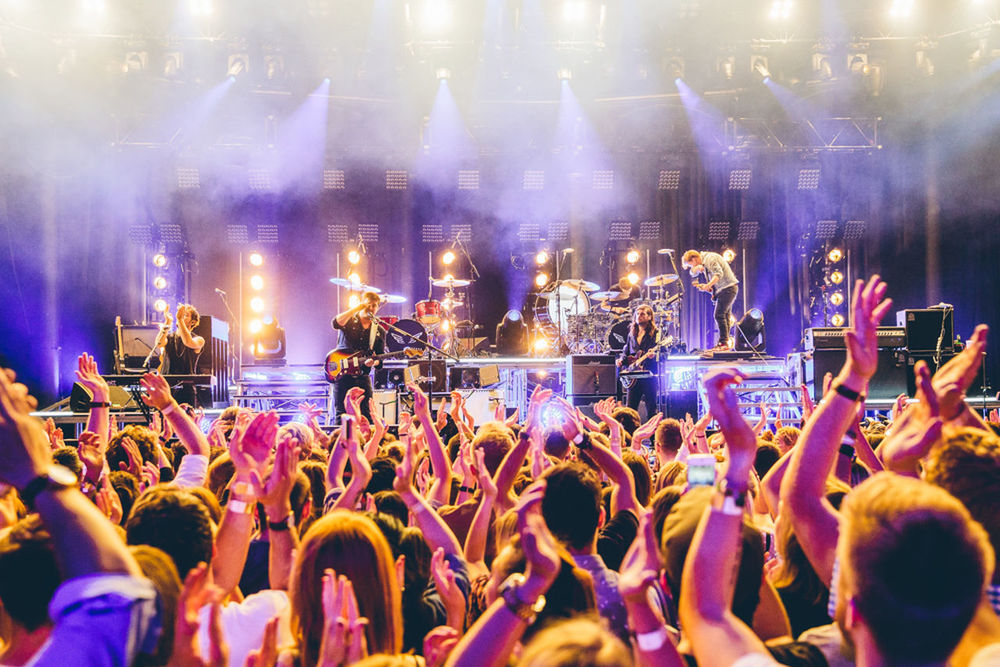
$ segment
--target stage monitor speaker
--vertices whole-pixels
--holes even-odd
[[[567,395],[581,396],[586,395],[612,395],[616,394],[617,378],[617,372],[614,356],[610,355],[577,354],[567,357],[566,383],[566,391]]]
[[[405,382],[405,368],[397,367],[380,367],[375,370],[373,385],[376,390],[392,390],[404,388]]]
[[[698,406],[698,395],[696,390],[674,390],[665,393],[665,414],[666,418],[672,418],[681,421],[685,419],[686,414],[690,414],[693,419],[698,419],[699,415]]]
[[[897,326],[904,327],[906,331],[907,349],[911,352],[932,352],[939,349],[940,340],[940,351],[951,353],[954,348],[954,337],[953,308],[942,308],[910,309],[897,311],[896,316]]]
[[[126,388],[115,385],[109,385],[109,401],[112,405],[110,409],[114,411],[141,410],[132,395]],[[89,405],[93,398],[89,390],[78,383],[74,383],[70,397],[70,407],[73,412],[89,413]]]
[[[889,348],[878,350],[878,367],[874,377],[870,380],[867,397],[873,399],[893,399],[906,391],[906,360],[903,352]],[[846,359],[846,350],[830,349],[820,349],[812,352],[812,358],[805,361],[804,376],[805,384],[811,384],[813,388],[813,399],[817,402],[822,399],[823,379],[827,371],[835,376],[840,372]]]
[[[405,375],[406,382],[417,384],[427,393],[428,389],[433,393],[442,393],[447,391],[447,381],[448,377],[446,363],[443,359],[432,361],[421,361],[409,366],[406,370]]]
[[[455,366],[449,369],[449,388],[454,389],[468,389],[488,387],[500,383],[499,367],[493,364],[484,366]]]

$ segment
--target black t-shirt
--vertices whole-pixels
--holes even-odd
[[[382,332],[373,321],[368,329],[363,326],[360,316],[354,315],[341,327],[334,318],[332,325],[338,331],[338,339],[337,350],[341,352],[350,353],[362,352],[372,354],[384,354],[384,337]],[[376,327],[376,333],[374,345],[370,344],[371,327]]]
[[[161,373],[173,375],[197,374],[198,360],[201,353],[185,345],[179,333],[169,334],[164,347],[166,362]]]
[[[637,535],[639,523],[637,518],[630,510],[620,510],[605,525],[599,534],[597,544],[597,551],[609,569],[618,571],[630,546]]]

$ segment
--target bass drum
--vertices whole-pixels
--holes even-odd
[[[427,340],[427,332],[420,322],[410,319],[403,319],[395,322],[395,328],[385,331],[385,345],[387,352],[400,352],[407,348],[425,349]]]
[[[624,348],[628,339],[631,324],[630,320],[625,317],[614,322],[608,330],[607,337],[609,349],[614,352],[621,352]]]
[[[586,292],[567,284],[563,284],[557,287],[551,283],[541,292],[537,295],[534,309],[536,320],[548,336],[555,338],[559,336],[560,326],[564,335],[569,333],[569,321],[571,316],[585,315],[590,312],[590,303]]]

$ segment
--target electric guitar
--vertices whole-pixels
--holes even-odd
[[[408,358],[415,358],[422,355],[422,350],[415,348],[405,348],[404,350],[380,355],[367,355],[363,352],[347,353],[334,350],[328,353],[325,362],[325,377],[328,382],[333,383],[340,375],[363,375],[369,372],[370,368],[365,362],[370,359],[374,361],[404,356]]]
[[[643,377],[648,377],[651,373],[642,368],[641,364],[646,360],[653,356],[661,348],[674,342],[673,336],[667,335],[658,343],[640,356],[631,361],[619,371],[619,378],[623,386],[627,391],[634,381]]]

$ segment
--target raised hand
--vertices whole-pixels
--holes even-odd
[[[554,581],[560,569],[560,558],[555,540],[551,534],[541,514],[541,504],[546,486],[544,479],[534,483],[523,492],[516,508],[518,532],[521,536],[523,549],[527,563],[526,580],[524,586],[530,594],[536,596],[544,593]]]
[[[119,469],[127,471],[138,479],[142,479],[142,472],[143,460],[139,449],[136,443],[127,436],[125,436],[119,441],[127,456],[129,462],[119,462]]]
[[[531,395],[528,409],[524,426],[526,428],[530,428],[534,426],[541,426],[541,411],[544,404],[551,398],[553,394],[552,390],[543,388],[541,385],[536,385]]]
[[[963,412],[965,395],[974,380],[983,360],[989,326],[981,324],[975,330],[965,349],[941,367],[933,376],[932,385],[940,403],[941,416],[946,422],[956,418]]]
[[[717,367],[710,371],[703,380],[710,408],[724,435],[729,449],[730,462],[739,457],[741,464],[748,458],[752,463],[756,450],[756,437],[740,411],[736,395],[730,385],[743,383],[744,378],[735,368]]]
[[[140,380],[140,384],[145,392],[141,394],[142,401],[147,405],[162,411],[174,403],[169,386],[164,378],[158,374],[150,373],[146,373]]]
[[[423,653],[427,667],[442,667],[457,644],[461,636],[461,632],[448,625],[442,625],[434,628],[425,635],[423,646]]]
[[[280,618],[278,615],[269,620],[265,627],[263,640],[261,647],[250,651],[247,655],[244,667],[274,667],[278,662],[278,633]]]
[[[324,630],[317,667],[338,667],[355,663],[366,657],[368,653],[366,635],[368,619],[360,616],[352,582],[343,575],[338,576],[334,570],[327,569],[323,577],[322,601],[324,618]]]
[[[485,453],[482,448],[475,449],[476,464],[473,470],[478,482],[480,488],[485,496],[496,498],[498,491],[497,487],[486,466],[484,461]]]
[[[298,410],[305,418],[306,424],[312,419],[318,419],[324,415],[325,411],[314,403],[310,402],[302,402],[297,405]]]
[[[406,386],[413,396],[413,404],[414,418],[422,423],[425,428],[434,424],[431,419],[430,402],[428,396],[416,384],[408,383]]]
[[[433,553],[431,561],[431,570],[437,591],[445,605],[447,620],[448,625],[460,631],[464,630],[464,620],[466,608],[466,599],[456,582],[455,575],[448,562],[444,557],[444,548],[438,547]]]
[[[940,438],[943,425],[939,401],[934,389],[927,364],[920,360],[914,367],[915,378],[918,390],[917,397],[919,404],[906,410],[887,434],[880,449],[887,468],[896,472],[916,475],[919,460],[923,458]]]
[[[660,568],[657,539],[654,534],[654,526],[650,513],[643,513],[639,522],[638,534],[625,556],[620,569],[620,577],[618,583],[618,589],[624,599],[645,600],[649,588],[656,581]]]
[[[25,385],[16,382],[13,371],[0,369],[0,481],[9,483],[21,490],[28,482],[44,473],[52,463],[52,451],[40,421],[29,414],[38,404],[29,394]]]
[[[221,626],[221,602],[222,592],[216,587],[208,582],[208,569],[205,563],[201,563],[188,574],[179,597],[175,625],[174,648],[170,664],[186,667],[222,667],[229,664],[229,652]],[[198,611],[207,604],[211,605],[209,620],[209,654],[206,658],[201,655],[198,633],[200,624]]]
[[[84,431],[79,435],[77,451],[78,456],[86,468],[86,476],[89,481],[96,484],[100,477],[104,469],[105,461],[102,444],[98,435],[90,431]]]
[[[878,346],[876,331],[879,323],[892,306],[892,299],[883,299],[888,286],[875,274],[867,283],[859,279],[855,285],[852,303],[852,319],[851,326],[845,333],[845,341],[847,348],[847,360],[851,371],[865,380],[870,379],[876,371],[878,356]]]
[[[633,450],[641,451],[641,443],[647,439],[652,439],[659,424],[663,418],[662,413],[656,412],[651,418],[641,425],[633,432],[631,441]]]
[[[75,372],[78,382],[86,388],[92,395],[94,401],[103,402],[108,400],[110,393],[108,384],[101,376],[95,359],[85,352],[78,357],[78,366]]]
[[[120,525],[123,517],[123,507],[119,496],[110,483],[108,475],[106,476],[102,485],[97,491],[94,500],[97,507],[113,524]]]
[[[276,442],[278,416],[274,411],[257,414],[249,425],[237,423],[232,432],[229,444],[229,453],[236,469],[237,476],[255,477],[259,484],[266,476],[266,471],[270,456]]]
[[[143,491],[158,484],[160,480],[160,468],[153,462],[145,462],[142,467],[140,490]]]
[[[437,410],[435,426],[439,432],[447,426],[447,418],[448,414],[446,410],[447,406],[447,399],[443,396]]]

